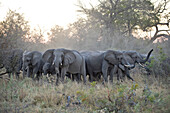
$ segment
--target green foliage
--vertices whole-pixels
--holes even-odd
[[[158,59],[161,64],[165,59],[166,61],[167,56],[166,56],[165,52],[164,52],[162,47],[159,46],[157,47],[159,51],[158,52]]]
[[[161,46],[157,46],[157,54],[154,59],[154,57],[152,57],[150,58],[150,62],[147,62],[147,65],[152,71],[155,75],[160,75],[158,76],[162,75],[166,75],[166,77],[169,73],[170,66],[168,62],[170,62],[167,60],[169,60],[162,47]]]

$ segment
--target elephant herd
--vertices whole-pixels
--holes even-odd
[[[49,49],[42,53],[38,51],[33,51],[27,52],[19,49],[7,51],[0,52],[1,54],[1,59],[0,57],[1,63],[0,68],[4,68],[7,69],[5,73],[9,73],[9,78],[11,74],[15,74],[18,79],[21,70],[23,73],[23,77],[31,77],[31,78],[39,80],[39,79],[42,75],[56,75],[56,86],[59,82],[60,79],[63,83],[64,81],[65,76],[66,76],[72,79],[77,79],[75,80],[81,81],[83,77],[83,82],[86,83],[86,81],[87,75],[88,77],[90,82],[96,80],[100,80],[102,76],[104,80],[104,82],[108,82],[108,77],[111,83],[112,81],[113,83],[113,76],[116,76],[119,81],[119,79],[123,80],[126,76],[133,81],[134,81],[132,77],[130,75],[129,70],[135,68],[136,63],[140,64],[143,67],[147,69],[147,67],[142,65],[143,64],[148,61],[149,58],[153,50],[153,49],[150,50],[146,57],[142,57],[144,56],[138,52],[134,51],[120,51],[116,50],[96,51],[79,51],[61,48],[57,49]]]

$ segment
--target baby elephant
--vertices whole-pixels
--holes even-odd
[[[36,77],[39,81],[39,78],[42,74],[42,70],[43,64],[44,64],[42,60],[42,56],[41,52],[35,51],[31,51],[33,52],[24,52],[23,55],[23,75],[25,78],[25,74],[27,71],[27,77],[30,77],[35,78],[35,73],[36,75]]]

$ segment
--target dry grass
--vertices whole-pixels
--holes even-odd
[[[35,113],[44,112],[73,112],[77,113],[84,112],[166,112],[170,111],[169,107],[170,103],[170,94],[169,90],[170,90],[168,82],[164,83],[165,82],[156,79],[151,76],[149,77],[140,74],[132,75],[136,82],[134,83],[128,80],[122,83],[117,82],[115,77],[113,84],[108,84],[104,86],[101,82],[95,82],[89,83],[89,82],[85,85],[82,83],[72,82],[71,80],[67,79],[64,84],[59,84],[59,86],[56,86],[50,83],[46,82],[45,77],[43,78],[41,82],[36,82],[31,79],[27,78],[23,80],[19,80],[11,79],[10,81],[2,79],[0,79],[0,112],[37,112]],[[144,93],[144,89],[147,86],[151,93],[149,97],[146,97],[148,95]],[[133,101],[135,104],[131,105],[132,103],[129,101]],[[146,102],[144,101],[145,97],[148,100]]]

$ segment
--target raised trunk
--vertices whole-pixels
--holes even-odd
[[[146,59],[141,59],[141,62],[139,63],[146,63],[144,62],[148,61],[149,58],[153,50],[154,49],[150,50],[150,51],[147,56]]]

